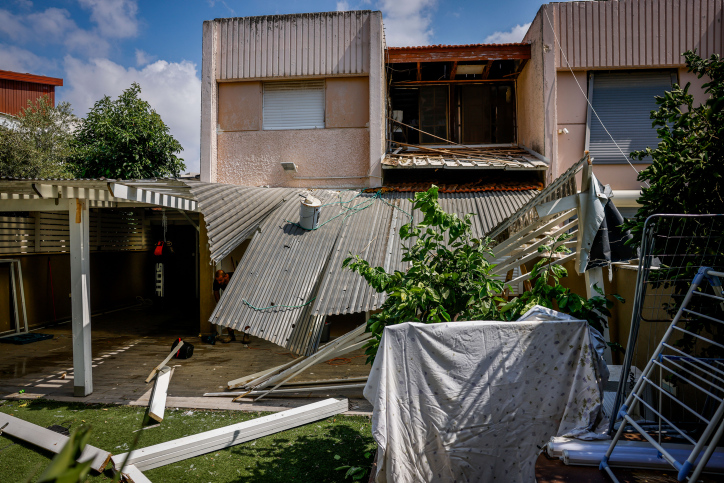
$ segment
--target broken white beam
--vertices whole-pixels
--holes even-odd
[[[506,273],[510,270],[536,258],[543,255],[537,250],[544,245],[551,244],[549,236],[547,236],[516,253],[496,266],[492,271],[493,274],[499,274]],[[564,231],[577,226],[577,220],[551,234],[550,237],[555,237]],[[577,242],[573,241],[564,243],[567,248],[572,248],[576,247]],[[578,235],[576,230],[569,234],[573,236]]]
[[[553,260],[550,264],[557,265],[561,265],[573,259],[577,256],[577,252],[573,252],[565,257]],[[532,275],[532,271],[506,282],[511,285],[514,285],[524,281],[530,279]]]
[[[125,454],[116,455],[111,458],[115,467],[119,469],[128,455],[127,464],[135,465],[141,471],[166,465],[211,452],[220,450],[272,434],[290,429],[348,411],[348,400],[331,398],[311,404],[236,424],[131,451],[130,454]]]
[[[367,383],[358,383],[356,384],[340,384],[328,386],[295,387],[285,387],[280,389],[276,389],[272,392],[275,394],[316,392],[357,389],[364,388]],[[253,391],[239,392],[225,392],[207,393],[203,394],[204,397],[247,396],[253,396],[267,393],[269,391],[259,390],[251,390]]]
[[[179,343],[163,361],[157,366],[153,369],[148,377],[145,381],[147,383],[151,381],[156,373],[160,371],[170,360],[178,350],[182,347],[184,343],[183,341],[179,341]]]
[[[149,417],[159,422],[159,423],[163,421],[168,388],[173,371],[173,369],[165,365],[156,375],[156,379],[149,404]]]
[[[68,441],[69,437],[15,417],[0,412],[0,427],[3,433],[31,444],[56,454],[60,452],[63,447]],[[106,466],[111,458],[111,454],[98,448],[88,445],[86,445],[77,461],[82,462],[91,461],[91,468],[99,473],[103,472]]]
[[[125,481],[128,483],[153,483],[134,465],[128,465],[121,471],[124,482]]]
[[[227,389],[232,389],[244,386],[247,383],[261,378],[265,376],[271,377],[276,373],[280,372],[300,362],[305,358],[291,360],[287,363],[255,373],[227,382]]]
[[[540,218],[551,216],[566,211],[578,208],[578,195],[571,195],[566,197],[557,199],[537,206],[535,208]]]
[[[570,210],[551,220],[544,221],[540,220],[534,224],[516,233],[498,245],[493,248],[493,254],[494,258],[498,258],[512,249],[546,233],[550,229],[563,222],[568,218],[576,215],[576,210]]]
[[[349,333],[344,335],[311,356],[307,357],[306,359],[275,376],[263,382],[255,387],[262,389],[275,383],[281,381],[277,386],[289,380],[307,368],[315,364],[338,356],[352,351],[349,344],[358,344],[357,339],[362,336],[367,338],[371,337],[371,334],[365,334],[366,324],[364,324]]]
[[[108,188],[112,195],[116,198],[124,199],[129,201],[145,203],[188,211],[197,211],[197,202],[192,200],[173,195],[160,192],[152,191],[116,183],[108,183]]]
[[[260,378],[250,382],[245,386],[250,387],[257,387],[261,389],[280,380],[284,382],[289,379],[289,373],[297,374],[300,367],[306,368],[319,362],[335,357],[340,354],[336,351],[347,345],[355,343],[356,339],[365,334],[366,324],[363,324],[352,331],[338,338],[322,347],[314,354],[301,360],[297,361],[281,372],[269,378]]]

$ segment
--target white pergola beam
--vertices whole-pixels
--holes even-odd
[[[66,200],[66,205],[69,212],[71,287],[73,361],[74,373],[74,396],[83,397],[93,393],[92,374],[90,288],[90,254],[89,231],[89,210],[87,202],[79,199]]]
[[[165,207],[188,211],[197,211],[197,202],[172,195],[152,191],[116,183],[109,183],[108,189],[114,197],[131,201],[138,202],[147,203]]]

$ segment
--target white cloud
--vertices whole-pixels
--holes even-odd
[[[4,34],[12,40],[17,41],[26,39],[28,35],[28,29],[22,24],[20,16],[15,15],[7,10],[0,9],[0,34]]]
[[[431,26],[433,14],[437,6],[437,0],[380,0],[376,5],[383,13],[385,28],[385,38],[388,45],[393,46],[412,46],[429,44],[433,33]]]
[[[57,66],[55,61],[41,57],[29,51],[13,45],[4,44],[0,44],[0,64],[3,70],[7,70],[24,73],[30,73],[42,75],[49,75],[48,72],[54,70]]]
[[[68,56],[65,58],[66,86],[60,93],[62,100],[70,102],[77,116],[84,117],[92,106],[105,95],[116,98],[135,81],[142,87],[141,98],[150,103],[169,127],[171,133],[181,144],[184,149],[180,156],[184,158],[187,171],[199,171],[199,163],[201,84],[196,65],[188,61],[173,63],[159,60],[140,69],[126,68],[107,59],[94,59],[87,62]]]
[[[91,20],[97,24],[99,32],[105,37],[114,38],[123,38],[132,37],[136,35],[138,31],[138,21],[136,17],[138,11],[138,7],[135,0],[79,0],[81,6],[91,11]]]
[[[56,8],[49,8],[43,11],[35,12],[24,15],[15,15],[5,10],[0,10],[0,34],[4,34],[12,40],[18,43],[27,43],[34,42],[63,44],[72,52],[93,56],[105,56],[108,52],[110,45],[94,31],[85,30],[80,28],[71,17],[69,10]]]
[[[510,31],[501,31],[495,32],[485,38],[484,43],[517,43],[522,41],[529,28],[532,23],[528,23],[514,26]]]
[[[136,61],[137,67],[142,67],[156,60],[157,56],[149,54],[143,50],[137,49],[135,51]]]
[[[339,11],[348,11],[350,10],[350,6],[348,1],[344,0],[336,2],[336,10]]]

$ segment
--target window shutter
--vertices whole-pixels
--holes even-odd
[[[631,162],[637,162],[628,157],[630,152],[643,149],[647,147],[655,148],[659,142],[656,131],[652,126],[650,112],[657,109],[655,96],[663,96],[665,91],[670,90],[672,86],[672,73],[668,71],[653,72],[617,73],[593,74],[592,82],[591,102],[601,122],[596,117],[591,111],[589,115],[589,136],[588,149],[597,164],[626,164],[622,151]],[[619,150],[606,132],[601,121],[621,149]]]
[[[264,83],[263,98],[263,130],[270,130],[313,129],[325,127],[324,106],[325,108],[324,81],[306,81],[272,82]]]

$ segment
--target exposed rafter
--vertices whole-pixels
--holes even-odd
[[[487,64],[486,64],[482,74],[482,78],[483,80],[488,79],[492,66],[492,65],[494,61],[490,60],[492,61],[488,61]]]
[[[387,49],[387,63],[440,62],[471,61],[484,60],[531,59],[531,49],[530,44],[479,44],[475,45],[426,46],[418,47],[391,47]]]

